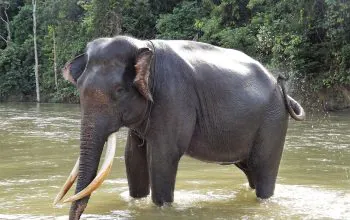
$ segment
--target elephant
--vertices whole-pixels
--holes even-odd
[[[80,95],[81,117],[80,156],[71,174],[54,202],[59,202],[77,178],[76,194],[63,202],[72,202],[68,219],[79,219],[87,204],[91,193],[103,182],[110,170],[114,155],[116,132],[122,127],[129,128],[125,150],[125,163],[130,197],[135,198],[147,197],[150,193],[153,203],[159,207],[173,202],[176,175],[180,158],[184,155],[206,162],[235,165],[246,174],[250,187],[255,190],[257,198],[266,199],[273,195],[290,116],[297,121],[305,120],[305,112],[301,105],[286,93],[283,76],[277,79],[264,68],[262,64],[242,52],[199,42],[182,40],[141,40],[128,36],[118,36],[111,38],[99,38],[88,43],[84,53],[67,63],[63,69],[63,76],[77,87]],[[97,174],[101,154],[106,141],[108,146],[105,163]]]

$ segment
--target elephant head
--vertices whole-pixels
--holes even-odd
[[[91,193],[101,184],[111,168],[111,164],[113,160],[116,142],[116,138],[115,134],[121,127],[126,126],[131,128],[139,126],[145,122],[148,106],[153,100],[150,90],[150,70],[153,54],[148,42],[140,41],[132,38],[120,37],[114,38],[102,38],[92,41],[87,45],[86,52],[66,64],[63,70],[64,77],[76,86],[80,94],[81,114],[80,156],[71,174],[53,203],[59,202],[63,197],[77,178],[76,195],[63,201],[66,202],[73,202],[70,210],[70,219],[79,219],[87,204]],[[108,148],[106,154],[106,159],[99,173],[97,171],[101,154],[105,143],[108,138]]]

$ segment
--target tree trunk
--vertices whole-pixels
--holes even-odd
[[[57,63],[56,58],[57,60],[56,51],[56,42],[55,35],[55,31],[53,28],[53,54],[54,58],[53,56],[54,67],[55,81],[56,91],[58,91],[58,87],[57,72]]]
[[[7,32],[7,36],[5,39],[4,37],[0,35],[0,38],[4,40],[5,41],[7,45],[12,41],[11,35],[10,22],[8,16],[7,11],[9,7],[9,5],[6,7],[4,4],[4,10],[3,12],[5,16],[4,18],[1,16],[0,15],[0,20],[5,23],[6,28]]]
[[[37,102],[40,102],[40,94],[39,81],[38,64],[37,44],[36,37],[36,4],[36,0],[32,0],[33,10],[33,27],[34,45],[35,63],[35,72],[36,86],[36,90]]]

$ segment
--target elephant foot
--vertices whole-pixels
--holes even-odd
[[[260,199],[264,200],[270,198],[272,195],[273,197],[273,191],[272,193],[266,192],[258,192],[257,190],[256,195],[258,199]]]
[[[173,196],[171,196],[168,198],[167,199],[163,198],[157,198],[156,196],[152,196],[152,200],[155,205],[159,207],[166,206],[171,206],[171,205],[173,201]]]
[[[263,172],[263,173],[258,174],[256,180],[256,196],[261,199],[267,199],[273,196],[275,188],[276,176],[277,175],[274,175],[268,174]]]
[[[267,199],[274,195],[274,190],[275,186],[274,185],[270,186],[272,185],[264,186],[259,186],[259,184],[256,190],[256,196],[261,199]]]
[[[148,185],[147,186],[143,188],[133,189],[129,189],[129,195],[133,198],[137,199],[147,197],[149,195],[150,191]]]

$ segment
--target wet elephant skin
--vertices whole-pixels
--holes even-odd
[[[250,186],[256,190],[257,198],[268,198],[273,195],[277,175],[287,129],[289,113],[294,119],[302,119],[297,115],[304,112],[302,107],[293,99],[285,93],[284,88],[260,63],[241,52],[235,50],[222,48],[199,42],[161,40],[143,41],[123,35],[113,38],[100,38],[87,44],[86,52],[68,63],[64,69],[64,77],[77,86],[80,96],[82,119],[79,174],[76,192],[81,191],[94,179],[103,147],[108,135],[122,127],[130,128],[125,151],[125,160],[130,196],[137,198],[146,197],[152,191],[152,201],[159,206],[173,202],[175,182],[179,160],[185,154],[203,161],[224,164],[234,164],[246,174]],[[71,203],[70,219],[79,219],[87,204],[89,197]]]

